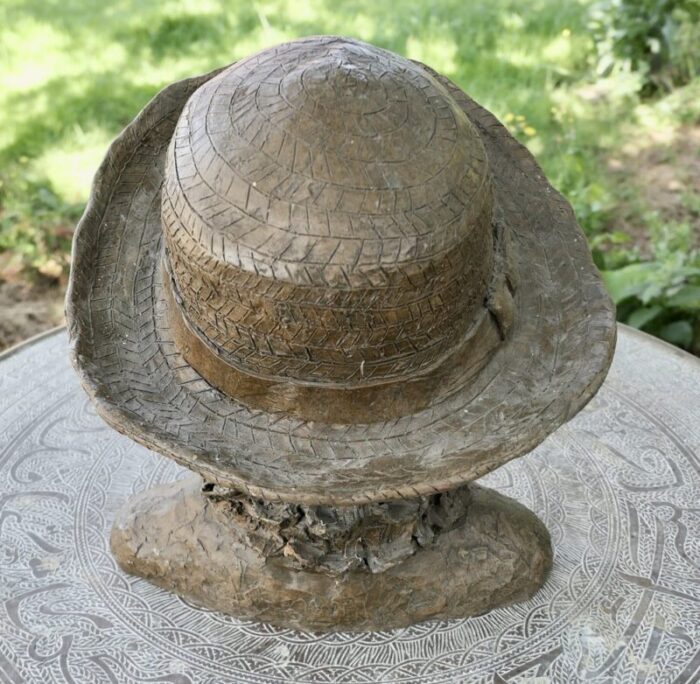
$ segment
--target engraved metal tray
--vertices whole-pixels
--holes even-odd
[[[406,629],[362,634],[311,635],[236,619],[193,607],[175,596],[120,571],[110,556],[107,540],[114,513],[130,494],[185,475],[185,470],[108,429],[94,413],[68,362],[66,332],[51,334],[0,357],[0,683],[167,682],[173,684],[237,682],[255,683],[476,682],[595,682],[700,682],[700,362],[647,336],[622,327],[612,370],[602,390],[587,408],[530,455],[505,465],[482,481],[519,500],[543,518],[552,535],[556,564],[543,589],[527,602],[467,620],[430,622]]]

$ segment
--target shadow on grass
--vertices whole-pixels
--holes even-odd
[[[284,12],[263,19],[250,3],[232,15],[221,13],[167,15],[139,23],[138,14],[126,24],[100,27],[104,34],[104,45],[117,44],[126,50],[126,62],[97,74],[74,79],[53,78],[35,89],[7,96],[6,107],[14,126],[13,141],[0,152],[0,159],[7,162],[19,156],[36,157],[66,136],[77,126],[84,130],[98,128],[115,135],[158,90],[157,86],[134,82],[128,77],[149,62],[157,66],[195,55],[207,70],[231,60],[231,47],[238,40],[261,31],[260,20],[279,24],[286,35],[299,36],[328,32],[354,35],[385,48],[422,59],[455,80],[474,96],[489,104],[502,104],[504,98],[495,99],[489,87],[498,82],[498,92],[522,98],[522,90],[546,78],[546,67],[517,65],[494,49],[503,29],[503,21],[497,5],[481,7],[479,24],[464,21],[464,5],[456,2],[444,2],[432,7],[424,2],[406,2],[403,17],[400,9],[387,3],[360,1],[337,6],[332,0],[316,3],[314,18],[296,19],[291,3],[277,3]],[[81,32],[76,36],[73,13],[83,4],[74,0],[62,9],[55,2],[53,12],[64,20],[54,23],[54,29],[64,31],[78,44]],[[21,11],[39,21],[48,4],[28,3]],[[546,36],[545,22],[537,22],[529,13],[527,31]],[[538,107],[546,109],[549,103],[543,91],[537,94]]]
[[[303,6],[292,0],[212,4],[205,11],[193,12],[190,5],[174,2],[166,6],[154,0],[118,0],[102,6],[83,0],[5,0],[15,19],[50,23],[77,61],[86,59],[86,67],[70,79],[55,77],[33,89],[6,94],[6,114],[14,135],[0,153],[0,164],[13,164],[19,157],[38,158],[48,151],[70,144],[75,131],[102,131],[105,137],[115,136],[164,84],[185,74],[202,73],[269,44],[306,35],[328,33],[352,36],[427,63],[450,78],[501,119],[507,111],[524,116],[538,130],[540,157],[544,162],[562,155],[561,126],[551,118],[552,92],[585,69],[585,55],[580,49],[565,57],[547,56],[543,47],[555,40],[566,26],[581,27],[584,10],[578,3],[560,3],[553,0],[531,0],[525,9],[519,0],[465,3],[461,0],[409,0],[400,4],[381,0],[353,0],[339,4],[334,0],[314,0]],[[568,146],[565,151],[571,158],[561,170],[555,164],[549,166],[570,184],[590,166],[591,149],[580,152]],[[109,56],[116,50],[120,63],[109,64]]]
[[[115,133],[130,121],[154,93],[151,87],[130,83],[115,73],[106,72],[90,82],[76,82],[68,83],[61,77],[43,84],[40,88],[7,98],[7,108],[11,113],[32,112],[31,116],[26,114],[14,126],[13,142],[0,151],[0,161],[12,161],[22,156],[39,157],[46,149],[59,142],[79,125],[82,129],[99,128]]]
[[[189,13],[162,17],[153,24],[145,23],[118,29],[110,37],[125,47],[133,58],[146,58],[157,63],[168,59],[172,60],[194,54],[212,60],[212,68],[217,60],[230,61],[231,57],[225,53],[236,40],[254,33],[259,26],[259,18],[250,4],[233,19],[226,14],[193,14]]]

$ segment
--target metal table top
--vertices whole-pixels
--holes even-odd
[[[541,516],[552,534],[555,566],[544,588],[527,602],[467,620],[431,622],[398,631],[317,636],[245,622],[198,608],[116,568],[106,542],[115,511],[130,494],[186,474],[183,469],[108,429],[94,413],[67,360],[65,332],[53,334],[0,357],[0,682],[151,682],[188,683],[471,682],[700,682],[700,362],[647,336],[622,327],[612,370],[602,390],[588,407],[531,454],[508,464],[482,481],[519,500]]]

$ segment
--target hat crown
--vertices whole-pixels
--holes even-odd
[[[490,176],[485,152],[478,133],[441,83],[425,68],[378,48],[346,39],[324,37],[301,40],[264,51],[230,67],[198,89],[189,100],[179,120],[168,153],[162,212],[168,264],[186,320],[226,362],[254,375],[304,382],[347,385],[378,382],[428,371],[459,345],[482,309],[493,266]]]

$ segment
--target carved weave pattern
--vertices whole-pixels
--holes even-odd
[[[170,265],[189,319],[231,364],[268,376],[322,382],[364,382],[409,375],[434,364],[460,342],[483,302],[492,271],[491,200],[487,159],[477,133],[442,85],[419,66],[385,51],[341,39],[298,41],[266,51],[233,65],[201,87],[187,103],[177,125],[169,151],[163,205],[163,221]]]
[[[404,376],[435,364],[463,338],[478,310],[484,307],[488,273],[479,273],[479,283],[473,283],[476,274],[465,269],[473,253],[484,253],[478,271],[490,270],[493,259],[490,231],[473,232],[454,250],[411,277],[412,287],[408,290],[400,284],[382,291],[370,288],[330,292],[335,296],[333,302],[326,287],[302,287],[222,265],[197,243],[179,239],[185,234],[177,229],[169,238],[168,260],[183,296],[184,309],[192,322],[230,364],[269,376],[297,378],[303,380],[350,382]],[[400,301],[410,295],[416,298],[402,305]],[[193,263],[202,269],[192,274]]]
[[[345,504],[417,496],[451,488],[479,476],[530,450],[587,402],[607,369],[614,338],[614,313],[567,202],[549,186],[531,155],[491,115],[443,78],[438,81],[449,90],[481,136],[493,171],[494,219],[508,228],[513,244],[513,276],[521,283],[515,294],[515,322],[509,336],[476,378],[456,368],[427,409],[394,420],[355,425],[316,423],[250,409],[216,391],[188,366],[172,342],[165,313],[159,265],[162,250],[160,210],[165,154],[178,118],[189,96],[211,75],[171,85],[152,102],[113,145],[99,173],[90,204],[75,238],[74,276],[68,298],[73,356],[87,391],[94,397],[98,411],[118,430],[202,473],[206,478],[268,500]]]

